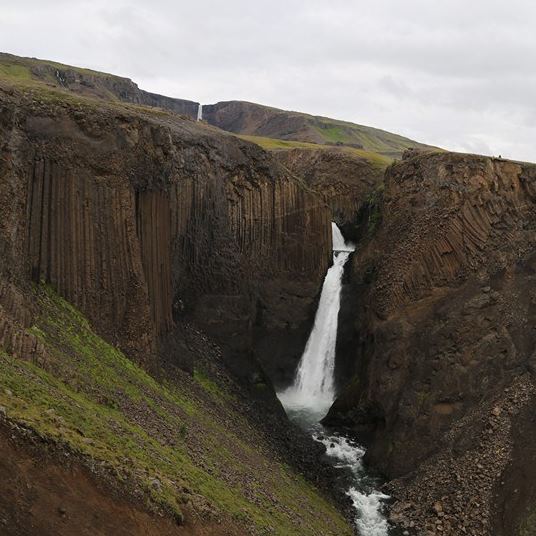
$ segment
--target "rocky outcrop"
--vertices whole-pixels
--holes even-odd
[[[0,52],[0,65],[5,65],[8,73],[10,69],[18,69],[18,77],[22,69],[25,78],[44,82],[51,86],[59,87],[80,95],[109,100],[160,108],[195,119],[198,111],[199,103],[182,99],[173,98],[149,92],[139,89],[138,85],[130,79],[109,74],[31,58],[23,58]]]
[[[356,350],[357,375],[331,409],[329,420],[347,423],[370,440],[368,460],[390,477],[405,477],[394,485],[396,519],[422,530],[434,530],[438,521],[443,534],[496,534],[491,530],[496,505],[491,492],[507,472],[507,466],[525,453],[517,421],[534,398],[533,380],[529,375],[536,345],[535,257],[536,245],[536,166],[468,155],[444,154],[415,154],[388,169],[381,209],[382,222],[378,231],[353,259],[357,317],[355,328],[359,341]],[[441,520],[432,506],[439,500],[441,504]],[[468,506],[478,496],[476,510]],[[497,502],[506,500],[502,493]]]
[[[85,313],[102,335],[149,368],[157,365],[156,355],[172,343],[175,318],[191,318],[232,347],[251,353],[251,332],[261,306],[265,325],[278,321],[279,310],[263,300],[264,291],[274,280],[310,282],[303,308],[312,302],[330,258],[329,211],[320,198],[303,186],[259,147],[187,120],[105,104],[83,99],[76,105],[61,98],[42,99],[42,89],[24,92],[5,84],[0,88],[1,176],[0,270],[6,283],[23,287],[31,280],[47,282]]]

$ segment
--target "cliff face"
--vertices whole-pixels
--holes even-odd
[[[536,166],[478,157],[450,154],[414,155],[388,169],[381,208],[382,224],[372,240],[355,256],[353,265],[357,319],[355,328],[359,341],[356,354],[358,373],[331,410],[330,420],[342,420],[370,438],[368,459],[392,478],[412,473],[412,477],[391,485],[398,501],[393,509],[395,519],[416,523],[421,530],[435,526],[437,515],[432,507],[439,500],[445,517],[440,523],[445,534],[460,534],[462,528],[476,534],[495,534],[492,524],[496,507],[491,491],[508,472],[508,463],[518,463],[527,452],[516,423],[534,396],[534,379],[530,377],[536,348],[536,303],[534,293],[536,252]],[[506,500],[501,492],[498,502]]]
[[[9,74],[15,74],[19,79],[40,81],[52,86],[63,88],[77,94],[102,99],[162,108],[193,119],[197,117],[199,103],[181,99],[173,98],[141,90],[131,79],[94,71],[31,58],[23,58],[0,52],[0,72],[5,71]]]
[[[230,346],[251,351],[250,332],[260,306],[267,325],[280,313],[263,300],[263,291],[274,279],[309,282],[307,304],[314,298],[330,258],[329,212],[320,198],[304,188],[259,147],[171,115],[150,113],[127,107],[81,100],[71,101],[64,95],[1,87],[0,129],[2,134],[0,199],[3,217],[0,226],[1,271],[7,288],[24,287],[29,280],[45,280],[86,314],[101,334],[138,360],[155,367],[157,353],[173,347],[173,322],[180,317],[193,318],[220,338],[231,337]]]
[[[390,159],[384,159],[376,155],[368,159],[351,149],[344,148],[330,148],[317,150],[303,149],[281,150],[273,152],[274,156],[288,169],[294,174],[304,179],[308,186],[319,193],[331,210],[332,218],[343,231],[347,239],[357,240],[365,231],[362,227],[362,211],[374,196],[376,191],[383,182],[385,169],[390,163]]]
[[[333,488],[329,469],[318,466],[320,448],[286,421],[279,403],[255,358],[254,341],[272,339],[281,327],[290,332],[306,321],[331,257],[329,210],[322,198],[256,145],[166,111],[88,97],[30,79],[22,81],[0,77],[0,445],[0,477],[6,489],[0,508],[1,525],[11,534],[68,531],[98,518],[105,533],[124,528],[136,535],[163,531],[170,534],[350,534],[352,529],[332,502],[317,490]]]

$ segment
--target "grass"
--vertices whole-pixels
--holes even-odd
[[[96,96],[79,94],[62,87],[53,73],[44,71],[37,77],[32,74],[32,68],[41,65],[47,65],[60,69],[67,69],[99,77],[121,80],[123,79],[110,74],[64,65],[59,63],[28,58],[21,58],[0,52],[0,84],[9,86],[17,90],[23,95],[33,100],[34,105],[75,108],[80,110],[84,109],[92,112],[109,109],[115,112],[123,113],[127,112],[148,115],[155,117],[175,118],[175,114],[159,108],[123,102],[119,100],[117,96],[103,88],[100,89],[110,97],[106,99]]]
[[[382,182],[375,190],[370,193],[366,201],[365,205],[367,212],[367,236],[370,237],[374,234],[381,224],[382,218],[381,207],[385,183]]]
[[[258,145],[267,150],[272,151],[298,149],[321,150],[332,150],[340,151],[359,158],[366,160],[374,166],[379,168],[384,169],[392,162],[392,158],[376,153],[362,149],[351,147],[316,144],[314,143],[279,139],[248,135],[239,135],[240,138]]]
[[[31,69],[45,66],[64,71],[68,70],[84,74],[106,78],[112,78],[121,79],[122,77],[85,68],[67,65],[61,63],[48,60],[42,60],[35,58],[20,57],[4,53],[0,53],[0,73],[4,67],[20,69],[25,71],[26,73],[25,77],[31,78]]]
[[[536,534],[536,506],[531,509],[529,509],[525,518],[519,527],[518,536],[531,536]]]
[[[0,77],[5,78],[12,78],[18,80],[31,80],[32,76],[30,70],[26,66],[14,64],[7,63],[0,60]]]
[[[367,153],[374,153],[390,159],[399,158],[406,149],[415,147],[431,149],[432,147],[417,142],[408,138],[381,129],[326,117],[291,111],[282,110],[260,105],[254,105],[267,111],[265,125],[269,126],[272,138],[278,138],[278,133],[268,119],[272,116],[277,116],[281,126],[281,134],[285,134],[284,138],[303,143],[314,142],[321,144],[343,144],[360,148]],[[288,131],[289,123],[294,130]],[[284,122],[285,115],[290,123]]]
[[[351,534],[351,530],[337,510],[309,484],[287,467],[274,459],[268,447],[257,437],[249,422],[233,408],[233,394],[198,368],[192,380],[186,376],[178,383],[159,383],[93,332],[87,320],[75,309],[47,287],[36,288],[43,315],[29,330],[43,342],[47,350],[46,364],[40,366],[28,360],[16,359],[0,349],[0,405],[4,406],[10,419],[24,424],[50,440],[67,446],[82,458],[96,461],[127,488],[140,490],[151,509],[161,509],[181,521],[186,503],[190,510],[209,513],[219,519],[228,518],[244,525],[257,534],[301,535],[326,534]]]

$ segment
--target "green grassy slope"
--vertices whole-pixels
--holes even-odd
[[[83,459],[91,460],[105,467],[127,489],[136,490],[144,496],[150,508],[166,512],[180,521],[185,511],[204,519],[222,519],[237,523],[255,534],[300,535],[343,535],[352,533],[350,527],[334,507],[310,484],[288,467],[275,460],[274,454],[240,411],[228,384],[215,381],[202,369],[197,369],[193,378],[181,373],[172,381],[160,384],[95,334],[81,314],[47,287],[38,287],[36,291],[43,314],[30,330],[45,344],[48,354],[46,362],[39,364],[14,358],[0,348],[0,405],[11,420],[22,423],[54,442],[66,445]]]
[[[350,155],[367,161],[371,164],[381,169],[384,169],[394,160],[388,156],[373,152],[346,146],[336,147],[314,143],[277,139],[259,136],[247,135],[237,135],[242,139],[255,143],[267,150],[272,151],[300,149],[341,151]]]
[[[373,152],[392,157],[399,157],[407,148],[417,147],[426,148],[427,146],[399,135],[375,128],[356,124],[344,121],[315,116],[307,116],[312,128],[314,128],[327,143],[359,144],[367,151]]]
[[[49,67],[55,69],[72,71],[78,73],[104,79],[120,81],[128,81],[128,79],[111,74],[78,67],[62,64],[57,62],[32,58],[25,58],[0,52],[0,77],[6,77],[11,79],[26,80],[38,80],[52,84],[57,85],[58,81],[53,75]],[[112,92],[109,97],[113,97]]]
[[[340,120],[298,112],[284,110],[243,101],[227,101],[204,107],[204,116],[208,122],[223,129],[239,134],[266,137],[276,139],[310,143],[333,145],[346,145],[392,158],[400,158],[403,152],[409,148],[431,149],[432,147],[384,130]]]

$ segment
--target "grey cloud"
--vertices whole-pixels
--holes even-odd
[[[536,161],[536,149],[530,141],[536,139],[536,73],[532,67],[536,60],[535,4],[529,0],[448,0],[421,0],[333,1],[263,0],[199,0],[195,2],[180,0],[99,0],[9,1],[0,5],[0,49],[19,54],[47,58],[129,76],[146,89],[205,102],[237,98],[344,119],[383,128],[451,149],[495,154]]]

